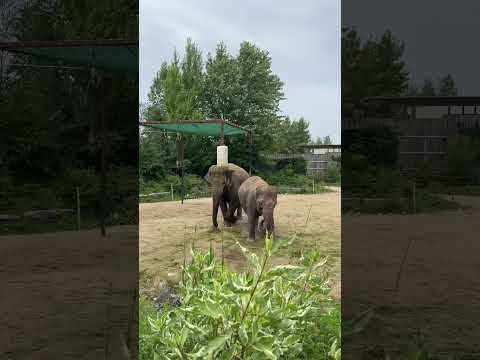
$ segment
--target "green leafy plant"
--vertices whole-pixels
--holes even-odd
[[[290,245],[294,238],[273,244],[272,238],[266,238],[264,253],[261,258],[238,243],[237,244],[250,265],[246,273],[233,272],[217,263],[212,250],[205,254],[191,252],[193,261],[184,268],[183,280],[178,289],[182,304],[178,307],[162,306],[158,312],[152,312],[148,306],[140,314],[140,359],[336,359],[340,359],[340,322],[339,307],[328,296],[329,288],[326,260],[317,250],[301,257],[297,265],[280,265],[269,268],[269,261],[272,255],[281,248]]]

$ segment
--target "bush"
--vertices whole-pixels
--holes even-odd
[[[480,148],[478,145],[459,142],[449,145],[447,153],[448,173],[450,176],[464,178],[471,182],[478,183],[480,180],[480,173],[479,169],[480,161]]]
[[[238,244],[249,262],[250,270],[246,273],[233,272],[216,263],[212,250],[206,254],[193,254],[192,263],[185,268],[183,273],[184,279],[178,289],[182,301],[179,307],[163,306],[156,314],[148,304],[140,312],[140,359],[153,359],[160,356],[171,359],[340,359],[340,322],[339,307],[328,298],[329,289],[326,272],[324,268],[326,261],[321,259],[317,251],[303,258],[298,266],[281,265],[268,269],[268,259],[277,249],[290,243],[282,242],[273,247],[271,239],[267,239],[262,259]]]
[[[353,157],[362,154],[365,158],[365,162],[373,166],[384,167],[392,167],[397,163],[398,157],[398,134],[392,129],[384,127],[385,128],[375,128],[355,129],[342,131],[342,159],[345,163],[347,168],[352,168],[351,161],[354,161]]]
[[[301,158],[295,159],[296,158],[292,159],[285,159],[278,161],[275,165],[275,167],[276,171],[283,170],[289,170],[291,169],[294,173],[299,174],[305,174],[307,169],[307,163],[305,159]]]
[[[332,161],[328,163],[324,181],[331,183],[339,183],[341,180],[341,169],[340,162],[338,161]]]

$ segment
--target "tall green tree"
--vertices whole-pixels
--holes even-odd
[[[428,79],[425,79],[422,87],[421,94],[423,96],[435,96],[436,94],[435,88],[433,82],[430,78],[426,78]]]
[[[358,107],[361,103],[363,98],[373,96],[389,95],[393,96],[405,93],[408,88],[408,74],[403,59],[403,55],[405,47],[404,43],[396,39],[391,32],[387,31],[378,38],[372,38],[362,41],[355,28],[343,28],[342,33],[342,111],[346,114],[351,114],[354,107]]]
[[[456,96],[458,93],[454,80],[451,74],[450,73],[445,76],[440,78],[439,80],[439,84],[438,95],[441,96]]]
[[[203,113],[202,108],[203,104],[201,96],[202,94],[204,77],[203,70],[202,56],[198,46],[188,39],[185,49],[185,55],[181,62],[175,50],[171,63],[163,62],[160,69],[157,73],[150,88],[145,115],[148,120],[170,120],[203,119]]]
[[[311,141],[311,137],[309,131],[309,123],[302,117],[297,120],[291,120],[288,116],[283,118],[279,119],[277,126],[275,128],[273,135],[275,144],[271,152],[284,153],[297,153],[299,150],[299,145],[309,144]]]
[[[221,43],[217,47],[214,55],[209,56],[206,64],[205,101],[208,116],[217,118],[221,116],[230,119],[240,125],[248,127],[254,131],[254,138],[253,153],[254,167],[262,167],[259,153],[271,147],[274,139],[272,135],[279,119],[278,113],[279,103],[283,98],[283,83],[271,68],[271,58],[267,51],[262,50],[250,43],[242,42],[237,57],[229,54],[225,45]],[[230,152],[239,164],[246,167],[249,162],[249,147],[245,138],[237,138],[229,139]]]
[[[204,85],[205,79],[204,66],[200,49],[191,39],[187,39],[184,55],[181,60],[175,50],[171,63],[163,62],[152,83],[148,97],[148,102],[145,108],[145,116],[146,120],[167,121],[200,120],[205,119]],[[196,136],[182,136],[186,147],[185,151],[188,161],[184,164],[187,171],[200,174],[213,162],[214,149],[212,139]],[[157,158],[174,159],[174,149],[172,145],[178,137],[169,135],[160,137],[147,132],[141,142],[140,147],[141,156],[147,157],[153,153],[152,148],[155,148]],[[142,170],[141,176],[151,177],[154,175],[148,167],[143,170],[143,164],[139,164]],[[151,143],[150,136],[157,140],[162,139],[163,146],[154,147]],[[155,172],[160,176],[164,176],[173,169],[167,166],[165,173]],[[169,146],[165,146],[165,142],[170,142]]]

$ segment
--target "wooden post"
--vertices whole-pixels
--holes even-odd
[[[412,192],[412,198],[413,202],[412,200],[413,206],[413,213],[416,214],[416,183],[417,182],[413,181]]]
[[[312,193],[315,194],[315,179],[316,178],[312,177]]]
[[[106,91],[105,77],[102,76],[102,78],[100,81],[100,98],[98,101],[102,102],[101,103],[100,128],[101,136],[100,134],[101,142],[101,183],[100,187],[101,213],[101,217],[100,221],[101,225],[101,234],[104,238],[106,235],[106,226],[107,210],[106,206],[107,198],[106,194],[107,190],[107,164],[106,153],[107,149],[106,138],[106,103],[105,105],[106,97]]]
[[[79,187],[76,187],[76,204],[77,222],[77,231],[79,231],[81,227],[81,215],[80,210],[81,212],[80,200],[80,196]]]
[[[171,198],[172,202],[174,199],[173,184],[170,184]]]

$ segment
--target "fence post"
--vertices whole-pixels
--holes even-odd
[[[312,191],[314,195],[315,193],[315,179],[316,178],[312,177]]]
[[[79,187],[76,187],[76,204],[77,222],[77,231],[79,231],[81,227],[81,215],[80,210],[81,212],[80,201],[80,196]]]
[[[413,183],[412,188],[413,195],[412,193],[413,201],[413,213],[416,214],[416,183],[414,179]]]
[[[171,200],[173,201],[174,200],[173,185],[174,184],[170,184],[171,196]]]

